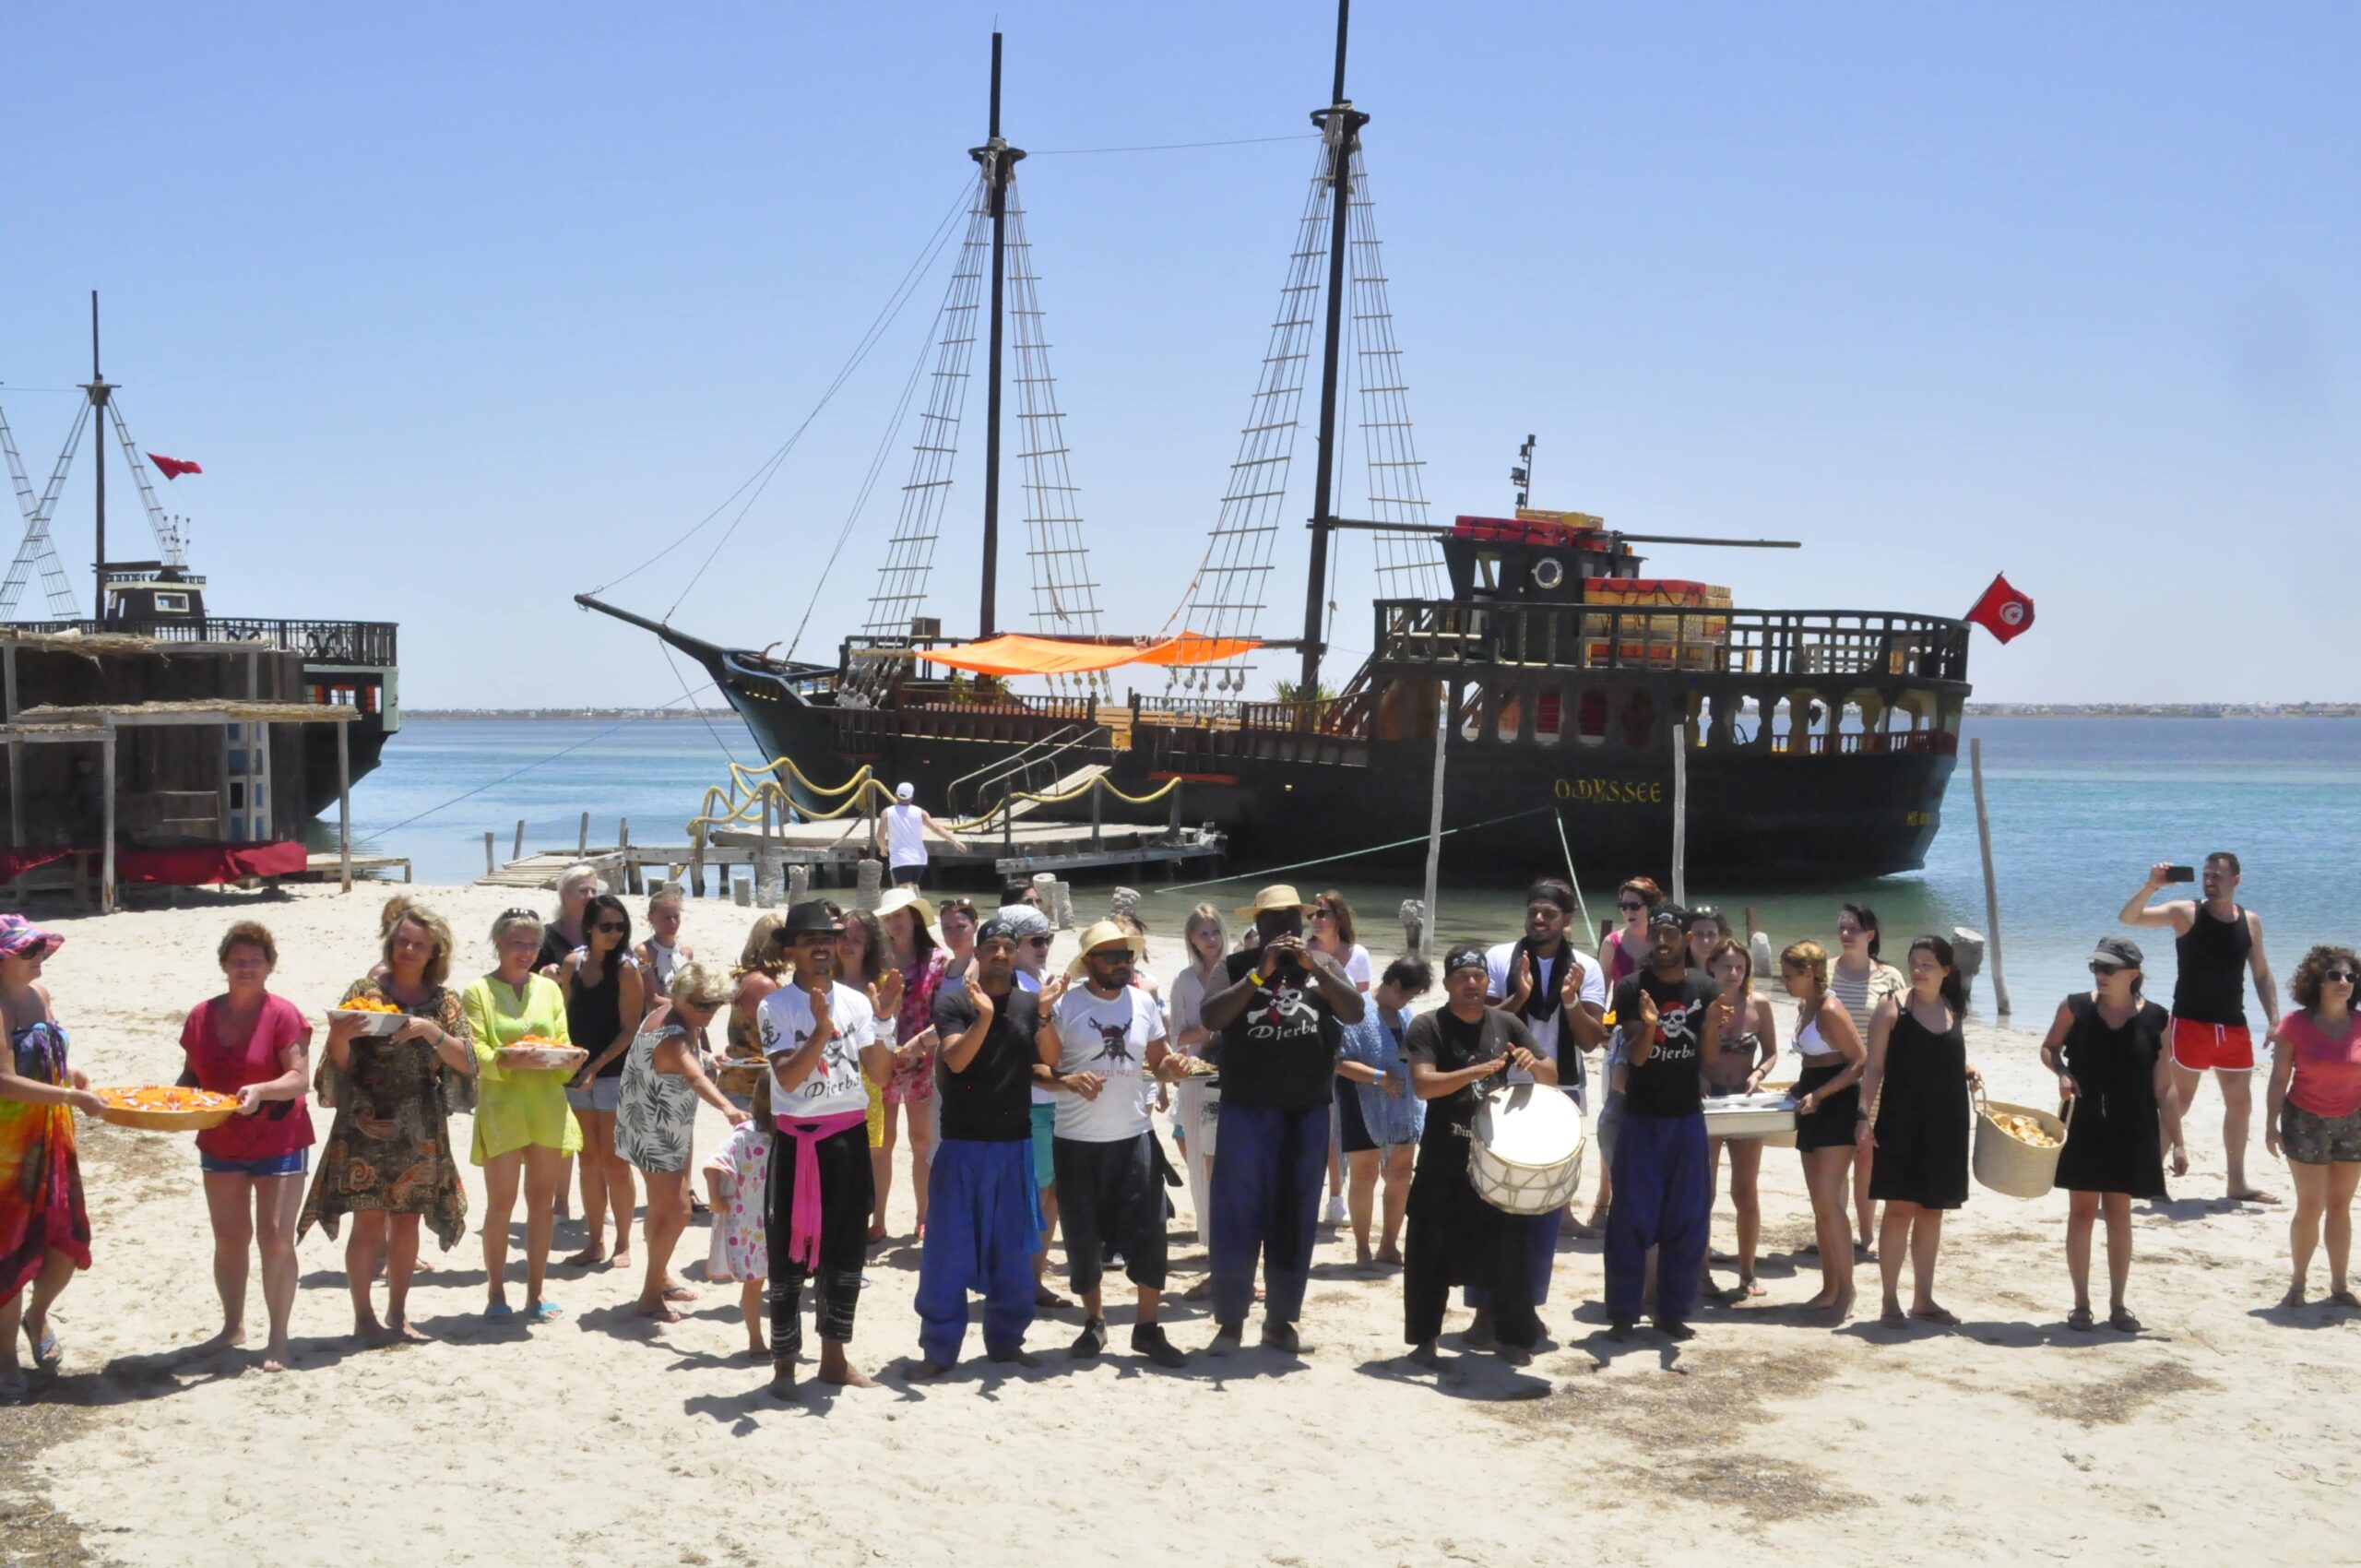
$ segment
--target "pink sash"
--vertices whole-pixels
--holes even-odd
[[[823,1208],[815,1144],[820,1140],[866,1124],[866,1110],[816,1118],[774,1117],[775,1131],[795,1143],[794,1190],[792,1198],[788,1252],[790,1260],[801,1262],[807,1269],[817,1270]]]

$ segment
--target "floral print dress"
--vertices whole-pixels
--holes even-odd
[[[317,1222],[333,1239],[343,1214],[366,1211],[420,1215],[445,1252],[466,1232],[466,1199],[447,1127],[448,1077],[455,1075],[428,1041],[362,1037],[352,1040],[350,1066],[338,1070],[324,1056],[323,1074],[336,1112],[299,1220],[298,1240]],[[374,978],[353,982],[343,1001],[369,1000],[400,1006],[409,1016],[425,1018],[473,1047],[458,993],[436,986],[416,1005],[398,1004]]]
[[[931,1026],[932,1004],[944,978],[949,957],[941,948],[931,950],[923,962],[903,968],[904,992],[896,1016],[898,1040],[911,1040]],[[932,1095],[935,1050],[931,1047],[909,1059],[896,1061],[884,1096],[886,1104],[925,1103]]]
[[[694,1051],[694,1040],[685,1028],[669,1022],[658,1031],[638,1033],[626,1051],[613,1133],[615,1154],[642,1171],[680,1174],[689,1169],[697,1098],[687,1076],[657,1071],[653,1059],[656,1050],[668,1040],[679,1039]]]
[[[711,1282],[758,1281],[766,1278],[769,1257],[765,1209],[772,1129],[751,1120],[735,1130],[704,1169],[721,1177],[722,1203],[714,1209],[706,1276]]]

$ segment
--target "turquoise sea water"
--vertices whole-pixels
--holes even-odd
[[[2242,897],[2264,915],[2272,961],[2283,982],[2311,942],[2361,943],[2361,881],[2347,856],[2361,838],[2361,721],[2331,719],[1993,719],[1971,721],[1968,735],[1982,738],[2010,985],[2019,1023],[2033,1028],[2080,980],[2090,947],[2155,860],[2194,862],[2217,847],[2236,850],[2246,867]],[[485,829],[505,861],[517,819],[524,818],[528,849],[573,846],[583,809],[592,812],[592,842],[610,843],[622,816],[638,843],[682,843],[706,786],[722,781],[728,755],[753,762],[751,741],[734,721],[651,720],[614,729],[601,721],[410,720],[387,747],[382,766],[354,789],[355,833],[382,851],[410,856],[421,883],[465,882],[483,873]],[[1986,925],[1967,766],[1964,755],[1928,865],[1918,873],[1806,893],[1692,885],[1691,899],[1757,908],[1774,941],[1830,933],[1837,903],[1854,897],[1874,905],[1893,954],[1916,932]],[[1465,866],[1449,859],[1438,927],[1443,936],[1508,937],[1520,916],[1516,889],[1530,876],[1563,870],[1551,850],[1531,866]],[[1354,903],[1373,954],[1399,942],[1393,911],[1416,887],[1355,878],[1349,863],[1287,873],[1303,886],[1339,886]],[[1234,906],[1258,883],[1257,867],[1239,867],[1236,881],[1203,890],[1143,884],[1152,929],[1175,932],[1188,905],[1202,897]],[[2168,933],[2145,933],[2153,991],[2168,995],[2172,966]],[[1611,889],[1584,887],[1593,918],[1611,917]],[[1990,992],[1979,984],[1978,1010],[1989,1010]]]

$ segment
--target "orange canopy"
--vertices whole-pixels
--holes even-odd
[[[973,643],[917,651],[917,658],[991,676],[1078,673],[1099,671],[1133,664],[1174,665],[1210,663],[1237,657],[1261,647],[1258,639],[1216,637],[1184,631],[1177,636],[1130,643],[1092,643],[1007,634]]]

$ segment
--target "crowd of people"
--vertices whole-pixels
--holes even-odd
[[[1172,1167],[1156,1120],[1182,1084],[1219,1083],[1206,1209],[1211,1356],[1239,1353],[1258,1301],[1260,1344],[1293,1355],[1318,1231],[1346,1227],[1370,1276],[1399,1270],[1406,1354],[1434,1367],[1453,1287],[1475,1313],[1464,1343],[1522,1363],[1537,1347],[1563,1229],[1601,1234],[1608,1334],[1689,1337],[1700,1298],[1758,1299],[1762,1139],[1710,1133],[1715,1102],[1787,1086],[1820,1278],[1803,1307],[1839,1324],[1854,1310],[1856,1262],[1876,1263],[1883,1323],[1957,1323],[1934,1290],[1946,1215],[1968,1201],[1975,1073],[1964,1044],[1964,979],[1950,941],[1921,934],[1887,964],[1874,911],[1845,904],[1830,945],[1736,931],[1717,909],[1676,908],[1647,877],[1628,880],[1595,954],[1580,939],[1573,888],[1549,876],[1530,885],[1521,934],[1377,966],[1342,895],[1267,886],[1238,918],[1199,905],[1169,989],[1147,970],[1145,932],[1128,911],[1088,927],[1063,972],[1049,972],[1052,925],[1021,884],[993,908],[897,885],[871,911],[813,899],[758,917],[734,966],[703,960],[680,940],[680,891],[658,889],[637,942],[631,910],[584,866],[562,880],[556,915],[510,909],[488,931],[492,967],[462,982],[459,943],[440,915],[405,896],[386,904],[379,949],[314,1048],[314,1023],[268,984],[279,955],[265,926],[241,920],[219,942],[222,988],[186,1014],[183,1083],[235,1098],[235,1114],[196,1135],[226,1348],[245,1343],[251,1263],[260,1260],[267,1368],[287,1368],[299,1244],[315,1225],[343,1241],[355,1336],[371,1344],[423,1336],[408,1312],[424,1229],[447,1252],[469,1220],[451,1118],[462,1114],[483,1185],[484,1318],[530,1325],[563,1315],[548,1290],[556,1229],[572,1198],[587,1244],[558,1265],[637,1277],[639,1314],[669,1324],[695,1294],[673,1265],[699,1206],[710,1211],[706,1281],[738,1285],[748,1348],[783,1397],[797,1386],[810,1289],[822,1381],[870,1386],[851,1350],[864,1277],[905,1155],[917,1200],[919,1379],[957,1365],[977,1296],[987,1358],[1035,1366],[1026,1339],[1044,1313],[1079,1310],[1072,1357],[1108,1352],[1107,1272],[1119,1265],[1134,1293],[1129,1348],[1159,1368],[1190,1360],[1165,1330]],[[2237,860],[2208,858],[2198,899],[2154,900],[2183,871],[2160,864],[2120,912],[2125,925],[2171,931],[2179,962],[2171,1009],[2143,995],[2143,950],[2119,934],[2094,943],[2089,988],[2061,1000],[2037,1050],[2068,1109],[2055,1184],[2068,1193],[2069,1328],[2096,1330],[2090,1280],[2094,1231],[2105,1221],[2110,1326],[2130,1333],[2131,1209],[2189,1170],[2182,1123],[2209,1075],[2222,1097],[2229,1199],[2269,1205],[2246,1166],[2255,1045],[2244,1002],[2251,979],[2272,1046],[2263,1142],[2293,1179],[2288,1306],[2305,1302],[2313,1254],[2325,1243],[2331,1301],[2350,1309],[2351,1205],[2361,1172],[2361,1038],[2351,1007],[2361,959],[2343,945],[2307,951],[2282,1013],[2258,915],[2237,904]],[[0,994],[11,1051],[0,1066],[0,1400],[15,1401],[64,1355],[49,1311],[91,1252],[72,1114],[101,1112],[41,979],[62,937],[0,914]],[[1527,1215],[1496,1206],[1470,1171],[1489,1091],[1524,1085],[1596,1113],[1596,1198]],[[1734,1282],[1715,1287],[1706,1242],[1723,1167],[1737,1223]],[[584,1058],[572,1072],[502,1063],[516,1045],[571,1047]],[[507,1259],[519,1196],[525,1207],[521,1310]],[[693,1133],[703,1105],[730,1130],[702,1159]],[[367,1030],[367,1009],[400,1015],[390,1034]],[[1070,1301],[1049,1265],[1062,1236]]]

